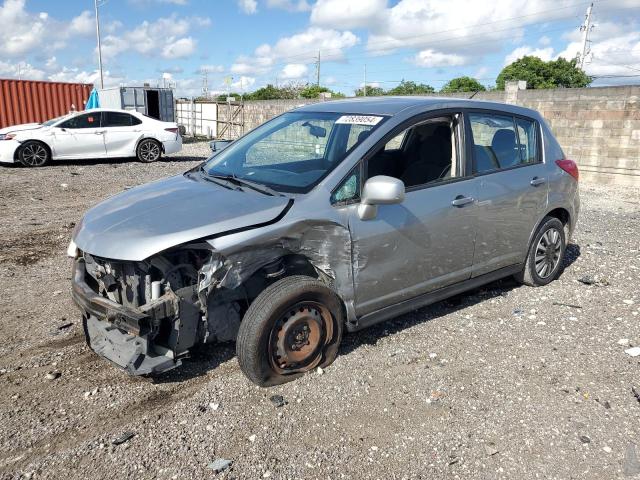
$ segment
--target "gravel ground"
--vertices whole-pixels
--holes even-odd
[[[583,212],[561,278],[545,288],[520,287],[506,280],[404,316],[362,332],[346,336],[338,360],[323,373],[314,372],[293,383],[268,389],[255,388],[240,372],[232,345],[198,349],[183,368],[155,379],[129,377],[95,355],[85,346],[78,312],[70,298],[70,264],[64,253],[74,224],[86,209],[108,196],[129,187],[185,170],[206,156],[207,144],[186,144],[182,153],[151,165],[123,161],[58,163],[42,169],[0,168],[0,222],[3,244],[0,254],[0,330],[0,478],[387,478],[506,478],[585,479],[640,478],[640,421],[640,402],[631,391],[634,385],[640,394],[640,357],[632,357],[624,351],[640,344],[640,245],[640,201],[637,189],[581,184]],[[217,459],[232,460],[231,466],[217,475],[210,466]]]

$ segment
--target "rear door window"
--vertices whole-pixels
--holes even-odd
[[[130,114],[122,112],[103,112],[103,127],[120,127],[131,126],[133,123],[133,118]]]
[[[503,169],[524,164],[534,163],[538,162],[537,145],[537,131],[536,122],[506,115],[479,113],[470,113],[469,118],[473,140],[474,166],[474,173],[480,173]]]

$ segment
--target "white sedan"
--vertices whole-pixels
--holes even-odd
[[[152,162],[158,160],[162,154],[171,154],[180,151],[182,147],[182,140],[177,123],[163,122],[134,111],[95,109],[89,111],[72,113],[40,124],[25,124],[0,129],[0,162],[13,163],[18,162],[28,167],[36,167],[44,165],[51,160],[108,158],[121,157],[136,157],[142,162]]]

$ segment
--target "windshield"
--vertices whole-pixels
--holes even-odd
[[[71,116],[71,114],[67,114],[59,117],[54,118],[50,120],[46,121],[41,124],[44,126],[49,126],[53,125],[58,122],[70,116]]]
[[[252,131],[207,161],[203,168],[204,173],[213,176],[228,176],[260,183],[279,191],[305,193],[310,190],[342,161],[352,149],[365,139],[385,118],[381,116],[333,113],[307,112],[289,112],[275,118]]]

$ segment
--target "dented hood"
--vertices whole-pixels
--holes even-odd
[[[232,190],[201,178],[196,174],[176,176],[137,187],[110,198],[89,210],[74,231],[74,241],[80,249],[93,255],[112,259],[140,261],[169,248],[198,239],[239,229],[248,228],[275,220],[282,213],[290,201],[287,197],[266,195],[246,188],[242,190]]]
[[[34,130],[48,128],[38,123],[32,123],[28,124],[23,124],[6,127],[0,129],[0,134],[15,133],[23,131]]]

